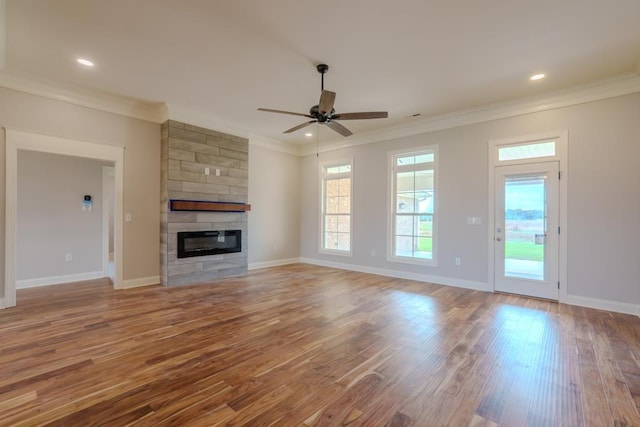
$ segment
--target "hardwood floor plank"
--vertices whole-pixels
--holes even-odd
[[[301,264],[252,271],[244,277],[220,280],[210,284],[172,288],[152,287],[114,291],[107,279],[18,291],[18,307],[0,311],[0,426],[87,425],[181,426],[242,425],[306,426],[337,425],[360,426],[525,426],[625,426],[640,425],[640,318],[505,294],[495,294]]]

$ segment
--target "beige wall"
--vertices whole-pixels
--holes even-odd
[[[103,223],[102,186],[102,162],[94,160],[32,151],[20,150],[18,154],[18,172],[16,274],[16,280],[38,279],[84,273],[93,273],[102,271],[102,227]],[[91,195],[93,202],[92,211],[83,211],[83,195]],[[72,254],[72,260],[68,262],[64,258],[67,253]]]
[[[34,132],[40,132],[70,138],[124,146],[124,211],[132,214],[132,222],[124,223],[124,281],[159,276],[159,206],[160,124],[153,123],[95,110],[20,92],[0,87],[0,126],[12,127]],[[0,142],[0,198],[2,209],[0,209],[0,240],[4,242],[4,193],[5,189],[4,172],[5,154],[4,133]],[[4,261],[4,245],[0,245],[0,260]],[[0,287],[4,297],[4,282]]]
[[[249,265],[300,257],[308,259],[439,277],[451,282],[488,283],[488,141],[565,128],[569,131],[568,222],[568,295],[579,298],[640,305],[640,262],[640,223],[636,220],[640,207],[640,93],[574,106],[371,144],[302,158],[273,151],[250,144],[249,200],[253,208],[249,215]],[[124,223],[124,280],[152,277],[159,275],[159,233],[160,125],[0,88],[0,125],[73,138],[124,146],[124,211],[132,214],[133,222]],[[439,147],[439,267],[431,268],[386,262],[387,198],[387,156],[389,151],[437,143]],[[318,161],[354,157],[354,238],[353,257],[332,257],[318,253]],[[4,207],[4,135],[0,135],[0,203]],[[467,226],[466,216],[481,216],[483,226]],[[0,210],[0,239],[4,242],[4,211]],[[454,257],[462,257],[463,265],[455,266]],[[4,245],[0,245],[0,263],[4,258]]]
[[[250,141],[249,148],[249,199],[252,209],[248,214],[249,242],[249,266],[299,257],[299,225],[300,187],[299,183],[300,157],[278,152],[257,146]]]
[[[303,158],[301,169],[301,257],[328,263],[336,263],[437,277],[448,283],[485,284],[490,283],[488,276],[489,245],[488,214],[488,141],[567,128],[569,134],[568,183],[568,294],[575,303],[588,304],[590,300],[611,301],[615,303],[640,305],[640,244],[640,223],[638,217],[640,203],[640,93],[569,107],[424,134],[321,154],[318,160],[314,154]],[[439,149],[439,177],[437,202],[439,211],[439,250],[437,267],[426,267],[388,262],[385,257],[387,244],[387,156],[389,151],[438,143]],[[353,257],[330,256],[319,253],[319,190],[318,161],[354,157]],[[481,216],[483,226],[467,225],[467,216]],[[455,266],[455,257],[462,258],[462,266]]]

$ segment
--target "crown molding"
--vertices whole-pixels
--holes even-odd
[[[163,102],[147,102],[128,97],[108,94],[107,93],[80,88],[76,86],[62,84],[31,77],[18,76],[4,69],[0,74],[0,86],[26,93],[85,107],[147,121],[161,123],[167,118],[167,105]]]
[[[182,106],[171,105],[169,109],[169,119],[198,126],[241,137],[248,139],[250,145],[261,147],[273,151],[280,152],[297,156],[301,155],[299,147],[293,144],[268,138],[263,136],[251,133],[242,127],[214,116],[208,113]]]
[[[244,138],[249,139],[251,133],[241,126],[223,119],[203,110],[176,104],[172,104],[168,106],[168,111],[167,119],[174,120],[200,127]]]
[[[610,79],[604,80],[542,96],[531,97],[509,102],[500,103],[429,117],[415,121],[410,124],[403,124],[375,131],[366,132],[337,142],[330,142],[319,148],[309,146],[303,147],[300,151],[300,155],[304,156],[314,154],[318,152],[328,152],[393,139],[453,128],[544,111],[640,92],[640,75],[633,73],[629,73]]]
[[[298,145],[272,139],[252,133],[244,126],[229,122],[198,109],[176,105],[168,105],[163,102],[147,102],[128,97],[113,95],[35,78],[16,75],[6,70],[0,71],[0,86],[15,90],[98,110],[161,124],[168,119],[176,120],[194,125],[216,130],[249,139],[251,144],[272,150],[299,156],[303,156],[346,148],[425,133],[549,110],[640,92],[640,60],[636,72],[545,95],[489,105],[425,118],[374,131],[365,132],[351,137],[347,140],[334,139],[318,147],[309,145]]]
[[[267,149],[273,151],[279,152],[296,156],[301,156],[300,147],[297,145],[281,141],[271,139],[267,138],[257,135],[250,135],[249,139],[249,143],[251,146],[255,146]]]

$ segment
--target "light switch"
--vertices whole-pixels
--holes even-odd
[[[126,213],[125,216],[125,222],[131,222],[132,220],[132,214],[130,213]]]
[[[210,175],[210,169],[209,167],[205,167],[204,171],[205,175]]]
[[[217,169],[216,167],[216,176],[220,176],[220,169]]]

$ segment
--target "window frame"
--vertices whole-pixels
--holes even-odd
[[[319,253],[326,254],[351,257],[353,252],[353,210],[354,166],[353,157],[346,159],[339,159],[323,162],[319,164],[320,172],[320,218]],[[350,178],[349,223],[349,250],[330,249],[325,247],[325,243],[326,205],[326,184],[329,179]],[[337,173],[333,174],[327,174],[327,169],[334,167],[345,166],[350,165],[350,172]]]
[[[438,186],[439,181],[438,176],[438,165],[439,161],[438,152],[438,147],[435,143],[434,145],[423,146],[391,151],[388,154],[388,204],[387,261],[392,262],[410,264],[433,267],[437,267],[438,231],[439,227],[438,214],[439,197]],[[396,235],[396,203],[397,173],[404,171],[419,171],[421,170],[433,170],[433,195],[434,193],[432,220],[432,255],[431,259],[395,255]],[[425,155],[426,154],[433,154],[434,161],[397,167],[397,158],[409,156]]]

